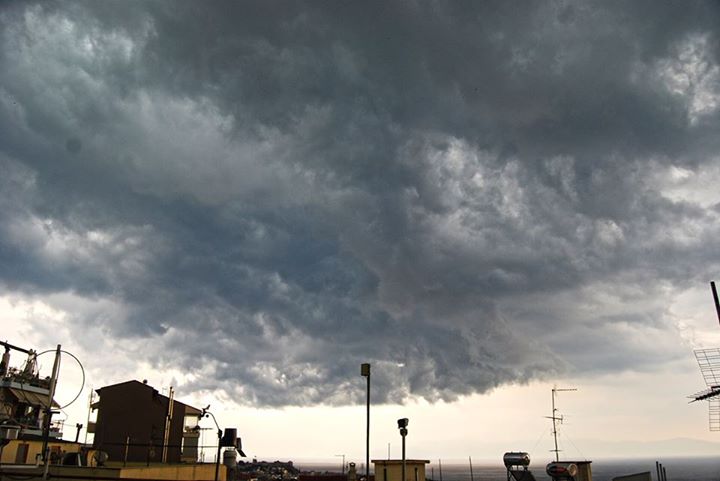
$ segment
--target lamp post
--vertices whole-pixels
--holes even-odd
[[[218,440],[218,444],[217,455],[215,465],[215,475],[214,480],[218,481],[220,458],[222,447],[236,447],[243,458],[245,454],[242,450],[240,439],[236,437],[237,430],[233,428],[225,429],[225,436],[223,436],[223,431],[219,426],[215,417],[209,410],[209,406],[208,406],[202,410],[201,418],[211,416],[217,428]]]
[[[209,412],[209,404],[202,412],[201,417],[206,417],[211,416],[216,426],[217,430],[218,441],[216,461],[215,466],[215,471],[214,480],[217,481],[219,472],[219,463],[221,451],[222,446],[221,445],[222,431],[213,413]]]
[[[409,418],[402,418],[397,420],[398,427],[402,438],[402,481],[406,481],[406,460],[405,439],[408,432],[407,427],[409,423]]]
[[[367,391],[366,414],[366,461],[365,466],[366,476],[365,474],[366,481],[369,481],[369,464],[370,460],[369,457],[370,435],[370,366],[372,366],[368,363],[362,363],[361,366],[361,375],[367,379]]]

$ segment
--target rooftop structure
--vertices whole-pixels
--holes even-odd
[[[403,461],[400,459],[384,459],[382,460],[372,460],[374,467],[375,479],[378,481],[402,481],[402,467]],[[430,460],[409,459],[405,459],[406,469],[406,479],[403,481],[423,481],[426,479],[425,474],[425,465],[429,464]]]
[[[22,348],[0,341],[0,346],[4,347],[5,351],[0,362],[0,425],[17,427],[17,437],[21,439],[42,436],[44,419],[47,408],[59,407],[55,401],[50,399],[50,377],[40,377],[37,365],[37,355],[35,351]],[[27,358],[20,368],[15,368],[10,365],[11,358],[10,353],[11,349],[27,354]],[[62,435],[60,424],[52,424],[48,435],[50,439],[60,439]]]
[[[107,386],[96,390],[99,400],[92,405],[92,409],[97,410],[97,417],[93,447],[106,452],[110,461],[143,462],[147,463],[156,462],[173,463],[197,461],[199,432],[198,424],[202,414],[201,410],[175,400],[172,387],[168,396],[159,393],[156,389],[144,382],[134,380]]]

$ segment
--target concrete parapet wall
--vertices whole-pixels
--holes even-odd
[[[66,481],[84,481],[123,480],[128,481],[143,480],[174,481],[214,481],[215,473],[215,464],[194,464],[192,465],[166,465],[122,467],[115,468],[99,467],[50,466],[49,471],[50,478],[59,479]],[[42,479],[42,468],[24,469],[20,467],[3,466],[0,470],[1,475],[21,476],[28,481],[35,481]],[[218,481],[226,481],[226,470],[221,465],[218,476]]]

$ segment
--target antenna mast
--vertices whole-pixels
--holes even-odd
[[[556,462],[559,462],[559,452],[557,440],[557,422],[562,423],[563,419],[563,415],[557,416],[557,409],[555,405],[556,392],[577,391],[577,388],[561,388],[553,387],[552,392],[552,415],[548,418],[552,420],[553,425],[554,449],[552,452],[555,452]]]
[[[709,431],[720,431],[720,348],[709,348],[707,349],[695,349],[694,352],[702,375],[707,386],[705,390],[696,393],[690,396],[691,402],[707,400],[709,405]],[[716,312],[720,322],[720,303],[715,282],[711,280],[710,285]]]
[[[711,289],[716,310],[719,322],[720,322],[720,302],[718,298],[718,294],[716,288],[715,282],[711,280],[710,286],[711,284]]]

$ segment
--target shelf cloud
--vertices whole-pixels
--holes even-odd
[[[191,373],[182,389],[224,391],[232,400],[258,406],[362,403],[358,365],[370,361],[377,401],[391,403],[417,398],[448,401],[501,386],[582,371],[590,375],[634,369],[655,370],[687,354],[668,304],[679,291],[707,282],[719,268],[720,174],[720,10],[714,3],[596,2],[468,2],[258,3],[151,2],[9,3],[0,8],[0,285],[6,294],[55,302],[73,333],[97,329],[137,350],[135,361]]]

